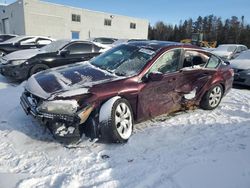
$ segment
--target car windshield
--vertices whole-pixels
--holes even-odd
[[[238,57],[235,58],[238,59],[243,60],[244,59],[248,59],[249,61],[250,57],[250,51],[244,51],[246,52],[242,52]]]
[[[156,52],[154,50],[142,47],[139,47],[127,44],[123,44],[110,50],[103,54],[93,59],[92,59],[90,63],[95,66],[115,74],[119,76],[132,76],[138,74],[146,64],[148,61],[152,59]]]
[[[14,43],[26,38],[28,37],[25,36],[19,36],[12,38],[5,41],[5,43]]]
[[[217,47],[214,51],[221,51],[234,52],[236,50],[237,46],[233,46],[232,44],[232,46],[228,45],[221,45]]]
[[[59,50],[69,43],[71,41],[67,40],[57,40],[59,41],[55,41],[45,46],[40,49],[42,51],[51,52],[55,52]]]

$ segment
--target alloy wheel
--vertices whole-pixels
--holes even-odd
[[[117,107],[115,113],[115,125],[119,134],[123,139],[127,139],[131,136],[132,132],[133,123],[132,122],[132,115],[129,107],[124,103],[120,103]]]
[[[222,91],[220,87],[219,86],[215,86],[217,87],[214,87],[209,96],[209,105],[214,108],[215,107],[219,104],[222,96]]]

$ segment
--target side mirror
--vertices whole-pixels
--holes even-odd
[[[228,61],[224,61],[226,65],[230,65],[230,62]]]
[[[148,78],[149,81],[161,81],[163,78],[163,74],[159,72],[151,72],[153,73],[149,73]]]
[[[59,55],[63,56],[64,57],[70,54],[70,51],[65,49],[64,49],[60,51],[59,50]]]
[[[19,47],[20,45],[20,43],[19,42],[15,42],[12,44],[16,47]]]

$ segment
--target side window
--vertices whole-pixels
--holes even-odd
[[[151,68],[149,72],[160,72],[164,74],[166,73],[178,71],[176,70],[178,69],[181,55],[181,49],[175,49],[177,50],[172,50],[165,53],[157,60]]]
[[[236,53],[240,53],[242,50],[241,46],[238,46],[236,50]]]
[[[87,53],[91,53],[92,51],[92,44],[82,43],[76,43],[72,44],[69,46],[65,48],[70,51],[70,54],[76,54]]]
[[[94,52],[99,52],[102,48],[95,45],[93,45],[94,49]]]
[[[205,67],[208,68],[217,68],[219,65],[221,61],[220,59],[215,56],[212,55],[209,59],[208,62]]]
[[[19,41],[21,45],[34,45],[35,43],[35,38],[26,38],[24,39],[23,39]]]
[[[210,57],[211,56],[204,52],[203,52],[187,50],[188,51],[185,51],[184,55],[183,68],[188,67],[197,68],[204,67]]]
[[[37,41],[37,44],[40,45],[47,45],[51,43],[52,41],[48,39],[43,38],[39,38]]]

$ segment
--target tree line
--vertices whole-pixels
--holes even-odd
[[[180,23],[175,25],[167,24],[161,21],[157,22],[154,26],[149,25],[149,34],[148,38],[151,40],[155,40],[174,41],[178,42],[183,39],[187,39],[191,38],[192,33],[198,33],[200,32],[204,34],[204,40],[209,41],[217,41],[217,44],[231,44],[229,43],[244,44],[250,48],[250,25],[245,23],[244,16],[239,18],[236,16],[232,16],[231,18],[224,20],[220,17],[212,15],[203,17],[199,16],[196,20],[191,19],[191,18],[184,21],[180,21]]]

